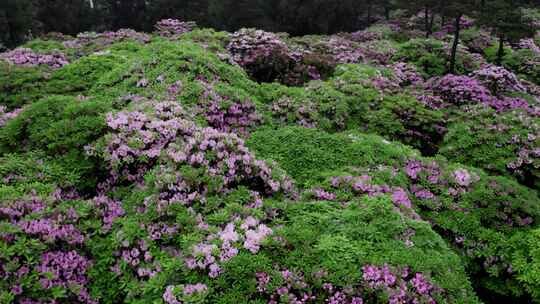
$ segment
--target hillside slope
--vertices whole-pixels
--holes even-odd
[[[508,49],[502,66],[493,65],[494,40],[485,30],[469,24],[459,49],[458,74],[446,74],[450,29],[441,28],[431,39],[418,38],[414,19],[377,24],[363,31],[330,36],[290,37],[246,28],[234,33],[218,32],[175,20],[161,21],[152,35],[128,30],[102,33],[82,33],[76,37],[50,35],[0,55],[0,303],[384,303],[540,303],[540,169],[540,35]]]

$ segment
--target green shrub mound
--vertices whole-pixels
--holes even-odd
[[[501,296],[523,296],[519,274],[512,272],[512,257],[515,253],[513,237],[530,230],[540,218],[540,208],[538,196],[535,192],[507,178],[487,175],[483,171],[448,162],[443,158],[432,159],[420,157],[418,152],[377,137],[351,133],[347,134],[330,134],[314,130],[292,127],[275,130],[261,130],[254,133],[248,143],[260,157],[277,161],[292,176],[306,185],[307,195],[335,201],[347,201],[363,193],[402,193],[399,189],[403,190],[407,197],[402,200],[408,201],[421,218],[431,223],[433,229],[441,235],[462,258],[475,286],[484,293],[495,293]],[[343,187],[340,177],[350,180],[347,187]]]

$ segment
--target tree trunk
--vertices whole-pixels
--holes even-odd
[[[502,59],[504,55],[504,40],[503,35],[500,35],[499,40],[499,46],[496,59],[496,65],[501,66],[502,64]]]
[[[390,7],[386,5],[384,8],[385,19],[388,21],[390,20]]]
[[[454,39],[452,47],[451,54],[449,72],[453,74],[455,73],[456,56],[459,43],[460,27],[460,22],[462,15],[460,14],[459,13],[455,20]]]
[[[425,6],[424,14],[425,14],[424,18],[425,26],[426,38],[429,38],[431,34],[429,19],[429,11],[428,6]]]
[[[433,27],[435,15],[435,11],[432,11],[429,23],[430,33],[431,35],[433,32]]]

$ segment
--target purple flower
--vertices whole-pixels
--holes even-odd
[[[403,206],[407,208],[412,208],[412,204],[408,197],[407,192],[401,188],[397,188],[393,191],[392,195],[392,199],[394,203],[398,206]]]
[[[434,78],[428,81],[425,85],[428,90],[431,90],[441,97],[445,101],[456,105],[460,105],[468,103],[480,103],[487,104],[494,98],[489,90],[483,86],[481,82],[473,78],[465,76],[461,76],[449,74],[441,78]]]
[[[27,48],[18,48],[8,52],[0,54],[0,59],[3,59],[15,65],[24,66],[31,66],[46,65],[52,68],[60,68],[70,63],[63,53],[56,51],[50,54],[40,54],[36,53],[32,50]]]
[[[176,38],[181,35],[191,31],[198,26],[193,21],[185,22],[175,19],[164,19],[159,21],[158,21],[155,27],[159,35],[165,37],[169,37]]]
[[[462,186],[467,187],[471,184],[472,180],[472,177],[470,173],[465,169],[458,169],[453,172],[453,175],[457,183]]]

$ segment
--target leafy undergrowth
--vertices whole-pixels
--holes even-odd
[[[482,28],[468,28],[459,50],[458,75],[446,74],[446,39],[411,39],[413,29],[382,23],[361,32],[330,36],[291,37],[246,28],[232,34],[197,28],[193,23],[167,20],[160,22],[156,33],[146,34],[128,30],[31,41],[19,49],[0,54],[0,303],[451,303],[540,302],[539,246],[540,190],[539,84],[537,76],[526,67],[539,58],[529,42],[508,51],[501,68],[491,64],[490,37]]]

